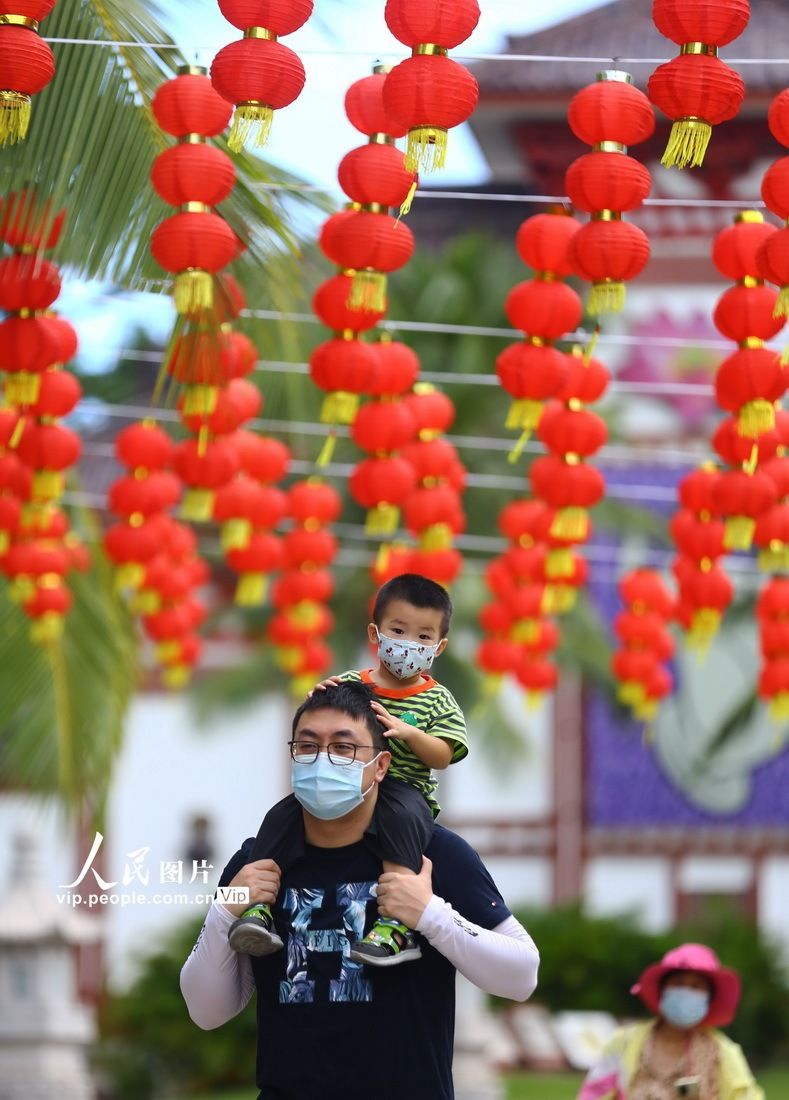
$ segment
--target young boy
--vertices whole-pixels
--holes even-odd
[[[392,758],[388,774],[380,786],[372,823],[365,836],[366,842],[382,862],[384,871],[419,873],[439,807],[435,797],[437,782],[431,772],[448,767],[468,754],[464,716],[452,694],[428,674],[434,660],[446,649],[452,612],[451,598],[442,586],[418,574],[403,574],[384,584],[378,592],[367,633],[378,654],[378,666],[368,670],[346,672],[317,685],[316,691],[341,680],[360,681],[370,686],[377,698],[372,705],[384,728]],[[302,807],[292,794],[270,810],[260,828],[250,860],[273,859],[283,872],[305,853]],[[401,922],[380,917],[366,937],[352,945],[350,959],[376,966],[392,966],[422,956],[415,933]],[[282,948],[268,905],[252,905],[231,927],[228,934],[230,945],[237,951],[261,956]]]

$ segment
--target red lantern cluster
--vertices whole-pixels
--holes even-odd
[[[777,502],[757,517],[753,541],[759,551],[758,559],[760,569],[772,573],[789,571],[789,451],[789,414],[781,410],[776,415],[775,437],[777,442],[776,453],[760,462],[760,469],[774,484]]]
[[[0,424],[0,559],[14,594],[27,615],[33,620],[32,637],[43,644],[57,639],[73,598],[64,582],[69,570],[87,567],[86,553],[57,504],[64,492],[66,472],[80,459],[81,443],[75,432],[60,422],[72,412],[82,395],[79,381],[63,367],[77,352],[77,336],[70,323],[50,311],[61,289],[58,269],[37,250],[55,246],[62,226],[62,215],[51,223],[49,209],[39,210],[33,196],[12,196],[0,227],[0,238],[16,250],[0,260],[0,307],[8,316],[0,324],[0,369],[3,373],[5,407]]]
[[[789,317],[789,227],[789,156],[784,156],[769,167],[764,176],[761,189],[762,197],[768,209],[785,223],[784,228],[766,234],[757,254],[758,275],[781,288],[775,308],[776,316]],[[768,113],[768,123],[771,133],[780,144],[789,147],[789,89],[785,89],[772,101]],[[787,361],[787,352],[782,359]]]
[[[338,553],[337,541],[329,528],[341,513],[341,497],[318,477],[294,484],[288,492],[288,510],[294,524],[283,540],[284,567],[271,592],[275,612],[267,627],[266,637],[274,647],[279,665],[289,674],[294,695],[301,698],[332,666],[332,654],[326,640],[334,623],[328,605],[334,591],[334,583],[329,568]]]
[[[416,185],[416,175],[406,169],[404,154],[395,147],[393,134],[376,130],[367,131],[364,127],[387,123],[367,107],[367,100],[380,98],[383,74],[377,70],[374,74],[352,85],[346,97],[346,113],[354,126],[367,134],[369,143],[351,151],[341,161],[338,172],[339,183],[350,200],[351,208],[327,219],[318,241],[326,257],[341,270],[353,270],[350,307],[385,311],[387,275],[403,266],[413,254],[414,240],[409,228],[389,214],[389,207],[407,208]]]
[[[681,47],[680,55],[659,66],[648,80],[649,98],[673,123],[669,141],[662,158],[663,165],[682,168],[702,165],[713,127],[735,117],[743,101],[745,90],[743,79],[718,57],[718,48],[736,40],[746,27],[750,16],[749,0],[653,0],[653,20],[660,33]]]
[[[223,131],[229,122],[231,106],[213,90],[204,69],[187,65],[179,71],[179,75],[160,86],[152,100],[153,114],[163,130],[178,139],[178,143],[157,156],[152,169],[151,182],[158,195],[178,211],[158,225],[151,238],[151,252],[162,268],[174,275],[174,296],[177,313],[196,318],[214,307],[214,284],[217,273],[235,258],[239,250],[239,241],[231,226],[212,209],[231,193],[235,180],[234,166],[228,155],[205,141]]]
[[[51,49],[39,34],[39,24],[54,8],[56,0],[8,0],[3,6],[4,13],[0,19],[0,69],[2,84],[0,91],[0,147],[24,140],[30,124],[32,96],[43,90],[51,81],[55,72],[55,63]]]
[[[387,0],[384,16],[393,36],[412,50],[412,56],[399,64],[387,75],[382,98],[387,115],[407,134],[406,164],[410,171],[428,173],[444,167],[449,129],[467,121],[475,108],[479,93],[476,79],[461,65],[447,56],[448,50],[459,46],[471,35],[480,17],[479,4],[474,0]]]
[[[757,602],[756,615],[759,627],[759,640],[762,662],[758,685],[758,695],[768,706],[771,718],[785,726],[789,716],[789,577],[775,577],[770,580],[761,591]]]
[[[611,665],[613,674],[618,683],[618,696],[621,702],[631,709],[636,720],[650,722],[656,717],[661,701],[673,691],[673,678],[668,665],[674,654],[674,639],[667,627],[674,613],[673,597],[659,575],[649,569],[637,569],[624,576],[620,581],[619,590],[625,610],[616,617],[614,628],[618,643]]]
[[[760,253],[779,234],[775,227],[765,224],[762,215],[755,211],[744,211],[735,218],[735,224],[719,233],[713,247],[713,259],[719,271],[737,282],[719,298],[712,318],[721,334],[738,343],[738,349],[719,366],[716,379],[716,398],[721,408],[735,416],[740,434],[754,440],[774,427],[775,403],[781,399],[789,383],[789,375],[774,352],[764,347],[784,326],[784,319],[777,312],[777,291],[765,286],[760,274]]]
[[[670,529],[677,551],[673,569],[679,588],[677,619],[686,636],[686,643],[691,648],[705,652],[719,628],[721,619],[733,596],[733,587],[721,562],[725,554],[725,526],[718,509],[717,496],[722,474],[712,462],[686,475],[680,482],[678,488],[680,508],[671,520]]]
[[[239,470],[235,477],[216,492],[213,508],[213,518],[220,526],[222,545],[227,563],[239,576],[234,602],[247,607],[261,605],[266,598],[269,576],[283,567],[284,555],[282,541],[273,531],[288,514],[288,503],[285,493],[275,485],[286,476],[291,457],[288,448],[279,441],[242,430],[236,431],[231,438],[239,460]]]
[[[516,235],[516,247],[522,260],[536,272],[535,277],[514,287],[506,299],[505,310],[512,325],[525,333],[525,341],[508,346],[496,359],[496,370],[501,385],[513,399],[506,420],[506,427],[521,430],[523,443],[539,422],[544,403],[558,394],[567,377],[567,367],[564,355],[553,346],[555,341],[578,327],[583,315],[582,304],[576,292],[563,281],[572,271],[569,255],[570,244],[581,226],[574,219],[560,214],[539,214],[524,221]]]
[[[649,240],[640,228],[622,219],[622,213],[636,209],[649,194],[651,181],[648,169],[627,154],[627,147],[650,137],[654,129],[654,116],[647,98],[633,86],[631,75],[617,70],[607,70],[599,74],[598,81],[579,91],[570,103],[567,120],[575,137],[593,146],[593,151],[577,159],[566,172],[566,190],[575,207],[589,213],[592,219],[572,238],[569,257],[576,274],[593,285],[587,308],[594,315],[623,310],[625,298],[625,284],[641,272],[649,259]]]
[[[305,72],[302,62],[295,52],[280,42],[279,38],[292,34],[306,23],[313,11],[313,0],[218,0],[220,11],[229,22],[243,32],[243,39],[229,44],[217,53],[211,67],[211,80],[216,91],[223,99],[236,106],[228,143],[233,152],[240,152],[251,138],[258,149],[267,142],[275,111],[288,106],[300,95],[305,83]]]

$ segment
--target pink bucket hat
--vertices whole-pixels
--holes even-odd
[[[646,968],[639,980],[631,989],[632,993],[638,995],[653,1013],[658,1014],[662,979],[667,974],[674,971],[691,971],[701,974],[710,980],[712,989],[709,1012],[700,1026],[724,1026],[730,1023],[734,1017],[739,999],[741,986],[740,979],[735,971],[722,966],[716,954],[709,948],[701,944],[687,943],[666,953],[661,961]]]

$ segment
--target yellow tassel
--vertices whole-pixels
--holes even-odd
[[[61,638],[64,630],[64,617],[56,612],[48,612],[32,621],[30,631],[30,638],[36,645],[49,645]]]
[[[785,286],[780,289],[773,312],[773,317],[789,317],[789,286]],[[789,347],[784,354],[789,355]]]
[[[35,404],[38,400],[40,394],[41,376],[35,373],[21,371],[9,373],[6,378],[4,394],[8,404],[15,406],[27,406]]]
[[[408,171],[429,174],[444,168],[445,164],[448,136],[446,129],[431,127],[419,127],[409,131],[405,159],[405,165]]]
[[[8,552],[11,542],[10,533],[6,530],[0,530],[0,557],[4,557]]]
[[[504,426],[508,429],[520,429],[525,432],[531,432],[538,426],[543,410],[543,402],[528,399],[517,399],[510,404]]]
[[[544,697],[544,692],[529,690],[526,694],[525,702],[527,711],[532,713],[542,708]]]
[[[189,316],[199,315],[213,308],[214,298],[213,276],[209,272],[199,269],[190,269],[180,273],[175,277],[174,294],[174,300],[176,309],[179,314]]]
[[[789,365],[789,344],[783,350],[780,359],[780,363],[783,367]]]
[[[182,518],[194,522],[208,522],[212,519],[215,493],[211,490],[202,488],[189,488],[184,496],[181,509]]]
[[[24,140],[28,131],[31,115],[31,98],[25,94],[10,90],[1,90],[0,95],[0,146],[17,143]]]
[[[499,693],[502,687],[504,680],[503,674],[485,674],[483,681],[483,697],[490,699]]]
[[[575,607],[577,600],[577,591],[575,587],[569,585],[551,584],[546,587],[543,595],[541,609],[546,615],[560,615],[569,613]]]
[[[617,690],[617,698],[621,703],[630,707],[634,710],[643,704],[646,698],[643,684],[638,681],[627,681],[620,684]]]
[[[169,690],[181,690],[188,684],[191,677],[191,668],[187,665],[174,665],[166,668],[162,671],[162,682]]]
[[[657,716],[659,709],[659,705],[658,701],[646,697],[639,705],[634,708],[634,716],[639,720],[648,723],[653,722]]]
[[[761,571],[771,573],[784,572],[789,571],[789,546],[776,541],[771,543],[770,546],[761,550],[758,556],[758,566]]]
[[[721,620],[721,613],[711,608],[703,608],[694,613],[688,634],[688,641],[692,649],[707,648],[719,629]]]
[[[24,433],[27,422],[27,418],[24,416],[20,416],[14,428],[8,444],[10,450],[16,449],[18,446]]]
[[[367,511],[365,522],[365,533],[375,537],[390,536],[397,528],[400,514],[398,507],[386,502],[381,502],[374,508]]]
[[[768,711],[770,718],[776,722],[785,723],[789,718],[789,693],[781,692],[770,700]]]
[[[8,588],[8,594],[10,599],[14,602],[22,604],[26,603],[33,598],[36,592],[36,587],[30,576],[20,575],[15,578]]]
[[[342,391],[335,391],[328,394],[323,402],[320,415],[321,423],[352,424],[356,417],[360,402],[359,394]]]
[[[187,386],[184,391],[184,414],[189,417],[196,416],[210,416],[216,410],[219,390],[214,386],[197,384]]]
[[[743,406],[740,410],[737,423],[738,434],[743,437],[756,439],[761,435],[772,430],[775,424],[775,406],[769,401],[762,399],[757,399]]]
[[[221,529],[221,544],[224,553],[234,549],[246,549],[249,545],[252,532],[252,524],[248,519],[240,518],[234,518],[222,524]]]
[[[243,150],[247,143],[251,141],[254,146],[259,149],[266,145],[269,137],[274,115],[273,108],[262,104],[248,103],[238,105],[235,110],[232,125],[228,137],[228,148],[233,152],[237,153]]]
[[[515,622],[512,627],[510,633],[511,640],[520,644],[529,645],[535,642],[539,636],[540,624],[538,620],[532,619],[522,619]]]
[[[528,441],[531,435],[531,430],[524,430],[521,434],[517,442],[508,454],[508,462],[514,465],[519,460]]]
[[[50,470],[40,470],[35,472],[32,482],[32,496],[35,501],[53,501],[58,499],[62,496],[65,486],[65,477],[61,472]]]
[[[136,592],[130,601],[130,609],[133,614],[143,616],[154,614],[161,610],[162,606],[162,598],[158,591],[151,589],[142,589]]]
[[[337,434],[333,431],[328,434],[315,463],[316,467],[321,468],[329,464],[332,460],[336,446],[337,440]]]
[[[289,622],[293,625],[308,630],[312,630],[317,625],[320,618],[320,605],[313,601],[307,600],[303,600],[287,609],[286,616]]]
[[[727,550],[736,550],[747,551],[751,549],[756,524],[754,519],[746,516],[732,516],[727,518],[725,522],[724,545]]]
[[[583,353],[584,366],[588,366],[594,354],[599,338],[601,329],[599,324],[595,324],[592,335]]]
[[[411,186],[407,195],[404,201],[401,205],[399,213],[399,217],[406,217],[410,212],[411,208],[418,186],[418,181],[416,178]]]
[[[706,122],[698,118],[685,118],[674,122],[667,145],[660,163],[667,167],[675,167],[679,169],[702,166],[713,128]]]
[[[302,699],[315,687],[316,679],[315,675],[311,673],[306,673],[291,679],[290,688],[291,695],[295,698]]]
[[[179,642],[174,640],[169,640],[158,644],[155,648],[155,656],[157,661],[162,664],[171,664],[177,661],[181,654],[181,646]]]
[[[590,314],[596,316],[602,314],[621,312],[624,308],[626,292],[624,283],[611,280],[607,280],[603,282],[594,283],[587,305],[587,309]]]
[[[136,589],[140,587],[143,582],[145,575],[145,570],[143,565],[138,562],[129,562],[121,565],[116,569],[114,578],[115,590],[118,592],[128,589]]]
[[[372,270],[356,271],[352,278],[350,293],[347,303],[349,309],[381,312],[386,310],[387,304],[386,292],[387,288],[387,278],[385,274]]]
[[[451,528],[447,524],[442,523],[433,525],[424,530],[419,537],[419,549],[430,552],[445,550],[451,548],[453,536]]]
[[[558,510],[551,524],[550,531],[551,536],[565,541],[580,542],[584,541],[588,538],[589,530],[589,518],[586,509],[579,507],[570,507]]]
[[[236,589],[234,600],[237,606],[248,607],[259,606],[263,604],[266,597],[268,585],[268,578],[266,574],[260,573],[244,573],[239,579]]]
[[[302,656],[302,652],[300,648],[296,646],[287,646],[285,647],[277,647],[275,660],[279,668],[287,672],[292,672],[297,668]]]
[[[549,551],[546,561],[546,575],[553,579],[557,579],[572,576],[574,571],[574,556],[572,552],[569,548],[554,548]]]

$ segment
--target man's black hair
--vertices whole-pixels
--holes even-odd
[[[377,751],[388,751],[388,744],[384,734],[385,727],[379,720],[371,706],[375,694],[368,685],[353,681],[342,682],[336,685],[332,685],[323,690],[314,690],[311,696],[305,699],[295,713],[291,729],[294,734],[301,718],[304,714],[320,710],[331,709],[365,722],[370,733],[373,746]]]
[[[432,609],[442,613],[441,636],[445,637],[449,630],[453,609],[452,601],[446,589],[436,582],[419,574],[404,573],[385,583],[379,590],[376,596],[373,612],[373,621],[380,626],[388,604],[394,600],[403,600],[420,609]]]

